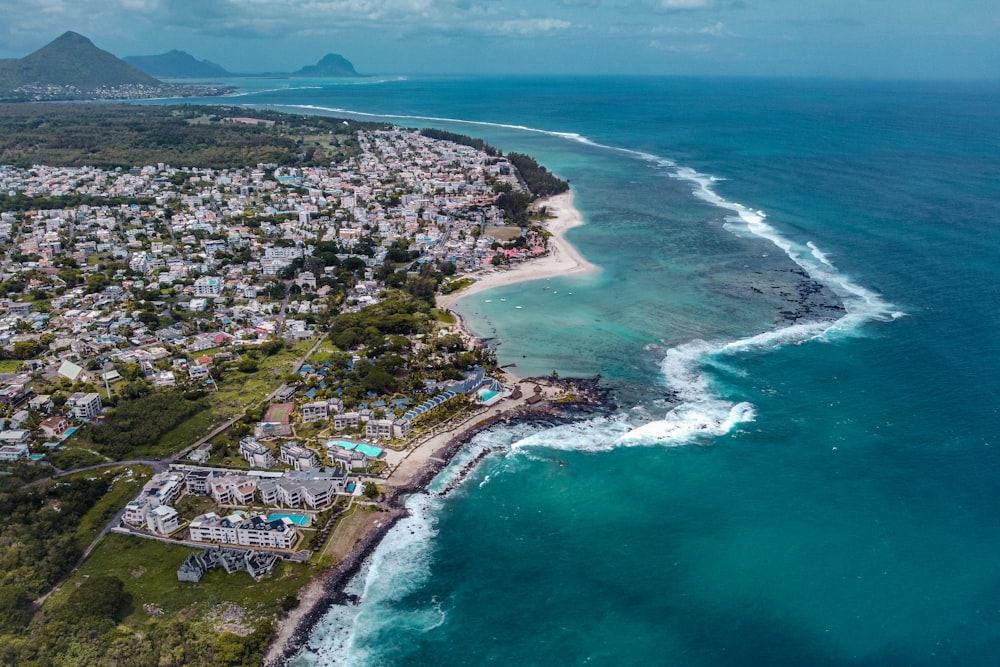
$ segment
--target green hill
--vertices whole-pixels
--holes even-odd
[[[198,60],[188,53],[176,49],[160,55],[136,56],[127,56],[123,60],[130,65],[152,76],[162,78],[192,78],[229,77],[234,76],[221,66],[208,60]]]
[[[74,32],[68,31],[47,45],[23,58],[0,65],[0,90],[11,90],[21,86],[44,85],[74,87],[82,91],[90,91],[104,87],[116,87],[134,85],[157,87],[164,85],[160,81],[128,64],[111,54],[98,48],[87,38]]]
[[[329,77],[333,78],[348,77],[356,77],[361,76],[356,72],[352,63],[341,55],[332,53],[326,55],[315,65],[303,67],[291,76],[304,77]]]

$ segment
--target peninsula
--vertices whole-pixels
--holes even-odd
[[[601,403],[592,383],[518,378],[498,368],[492,351],[464,329],[452,310],[460,295],[512,281],[594,269],[565,242],[564,231],[581,222],[567,187],[531,160],[458,135],[443,137],[386,125],[216,107],[74,108],[77,116],[93,115],[95,152],[26,141],[44,117],[51,134],[66,107],[0,106],[0,149],[11,164],[0,168],[0,389],[7,429],[0,433],[0,502],[9,518],[1,530],[7,570],[0,605],[0,655],[21,665],[41,664],[51,655],[80,655],[97,664],[128,656],[146,663],[254,665],[286,657],[401,512],[398,498],[421,489],[472,434],[502,419],[568,419]],[[142,144],[157,133],[219,139],[218,145],[198,141],[200,153]],[[224,149],[229,135],[244,146],[245,165]]]

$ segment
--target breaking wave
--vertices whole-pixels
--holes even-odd
[[[658,445],[672,446],[705,440],[727,434],[740,424],[753,421],[757,415],[751,403],[723,399],[714,389],[707,369],[721,357],[842,336],[860,335],[861,327],[873,321],[889,321],[906,316],[876,293],[858,284],[837,270],[827,255],[812,241],[801,244],[786,237],[766,220],[766,213],[724,198],[714,189],[721,179],[678,164],[667,158],[646,152],[600,143],[578,133],[548,130],[523,125],[433,116],[371,113],[342,108],[311,105],[286,105],[293,108],[379,118],[426,121],[499,128],[546,135],[637,158],[665,171],[668,177],[689,183],[695,197],[726,212],[725,228],[733,234],[756,236],[778,248],[813,280],[825,286],[840,298],[844,307],[844,315],[837,319],[789,325],[736,340],[711,342],[696,340],[669,349],[661,365],[662,379],[675,393],[680,402],[661,418],[630,429],[625,421],[594,422],[551,429],[527,438],[512,447],[519,448],[536,445],[557,449],[601,450],[617,446]],[[610,443],[596,436],[594,430],[608,432]],[[576,437],[575,429],[588,429],[589,437]]]

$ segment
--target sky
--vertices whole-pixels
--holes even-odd
[[[871,78],[1000,79],[1000,0],[537,0],[1,0],[4,20],[0,26],[0,58],[21,58],[71,29],[90,38],[97,46],[120,57],[159,54],[176,48],[235,72],[291,72],[332,52],[344,55],[363,74],[599,74],[858,77]]]

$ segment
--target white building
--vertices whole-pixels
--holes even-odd
[[[200,297],[217,296],[222,293],[224,286],[224,281],[219,276],[203,276],[195,280],[194,285],[195,291],[195,295]]]
[[[12,444],[0,446],[0,461],[16,461],[29,456],[29,448],[27,444]]]
[[[329,418],[330,408],[328,401],[316,401],[318,402],[309,403],[302,405],[302,421],[305,423]]]
[[[213,513],[208,513],[192,520],[189,527],[191,539],[197,541],[240,545],[245,546],[284,549],[291,549],[297,539],[297,535],[290,520],[286,518],[269,521],[258,515],[247,520],[238,515],[221,518]]]
[[[293,442],[285,442],[280,447],[279,457],[282,462],[292,466],[298,471],[305,470],[318,467],[318,458],[314,452]]]
[[[100,396],[96,393],[88,393],[76,392],[69,397],[66,402],[66,406],[70,409],[70,414],[77,419],[86,420],[92,419],[99,415],[103,406]]]
[[[151,509],[147,514],[146,519],[147,528],[151,531],[163,535],[168,535],[176,531],[179,526],[179,516],[177,511],[171,507],[165,505],[161,505]]]
[[[274,466],[277,462],[272,453],[270,448],[253,438],[241,438],[240,445],[240,453],[248,462],[252,468],[269,468]]]

